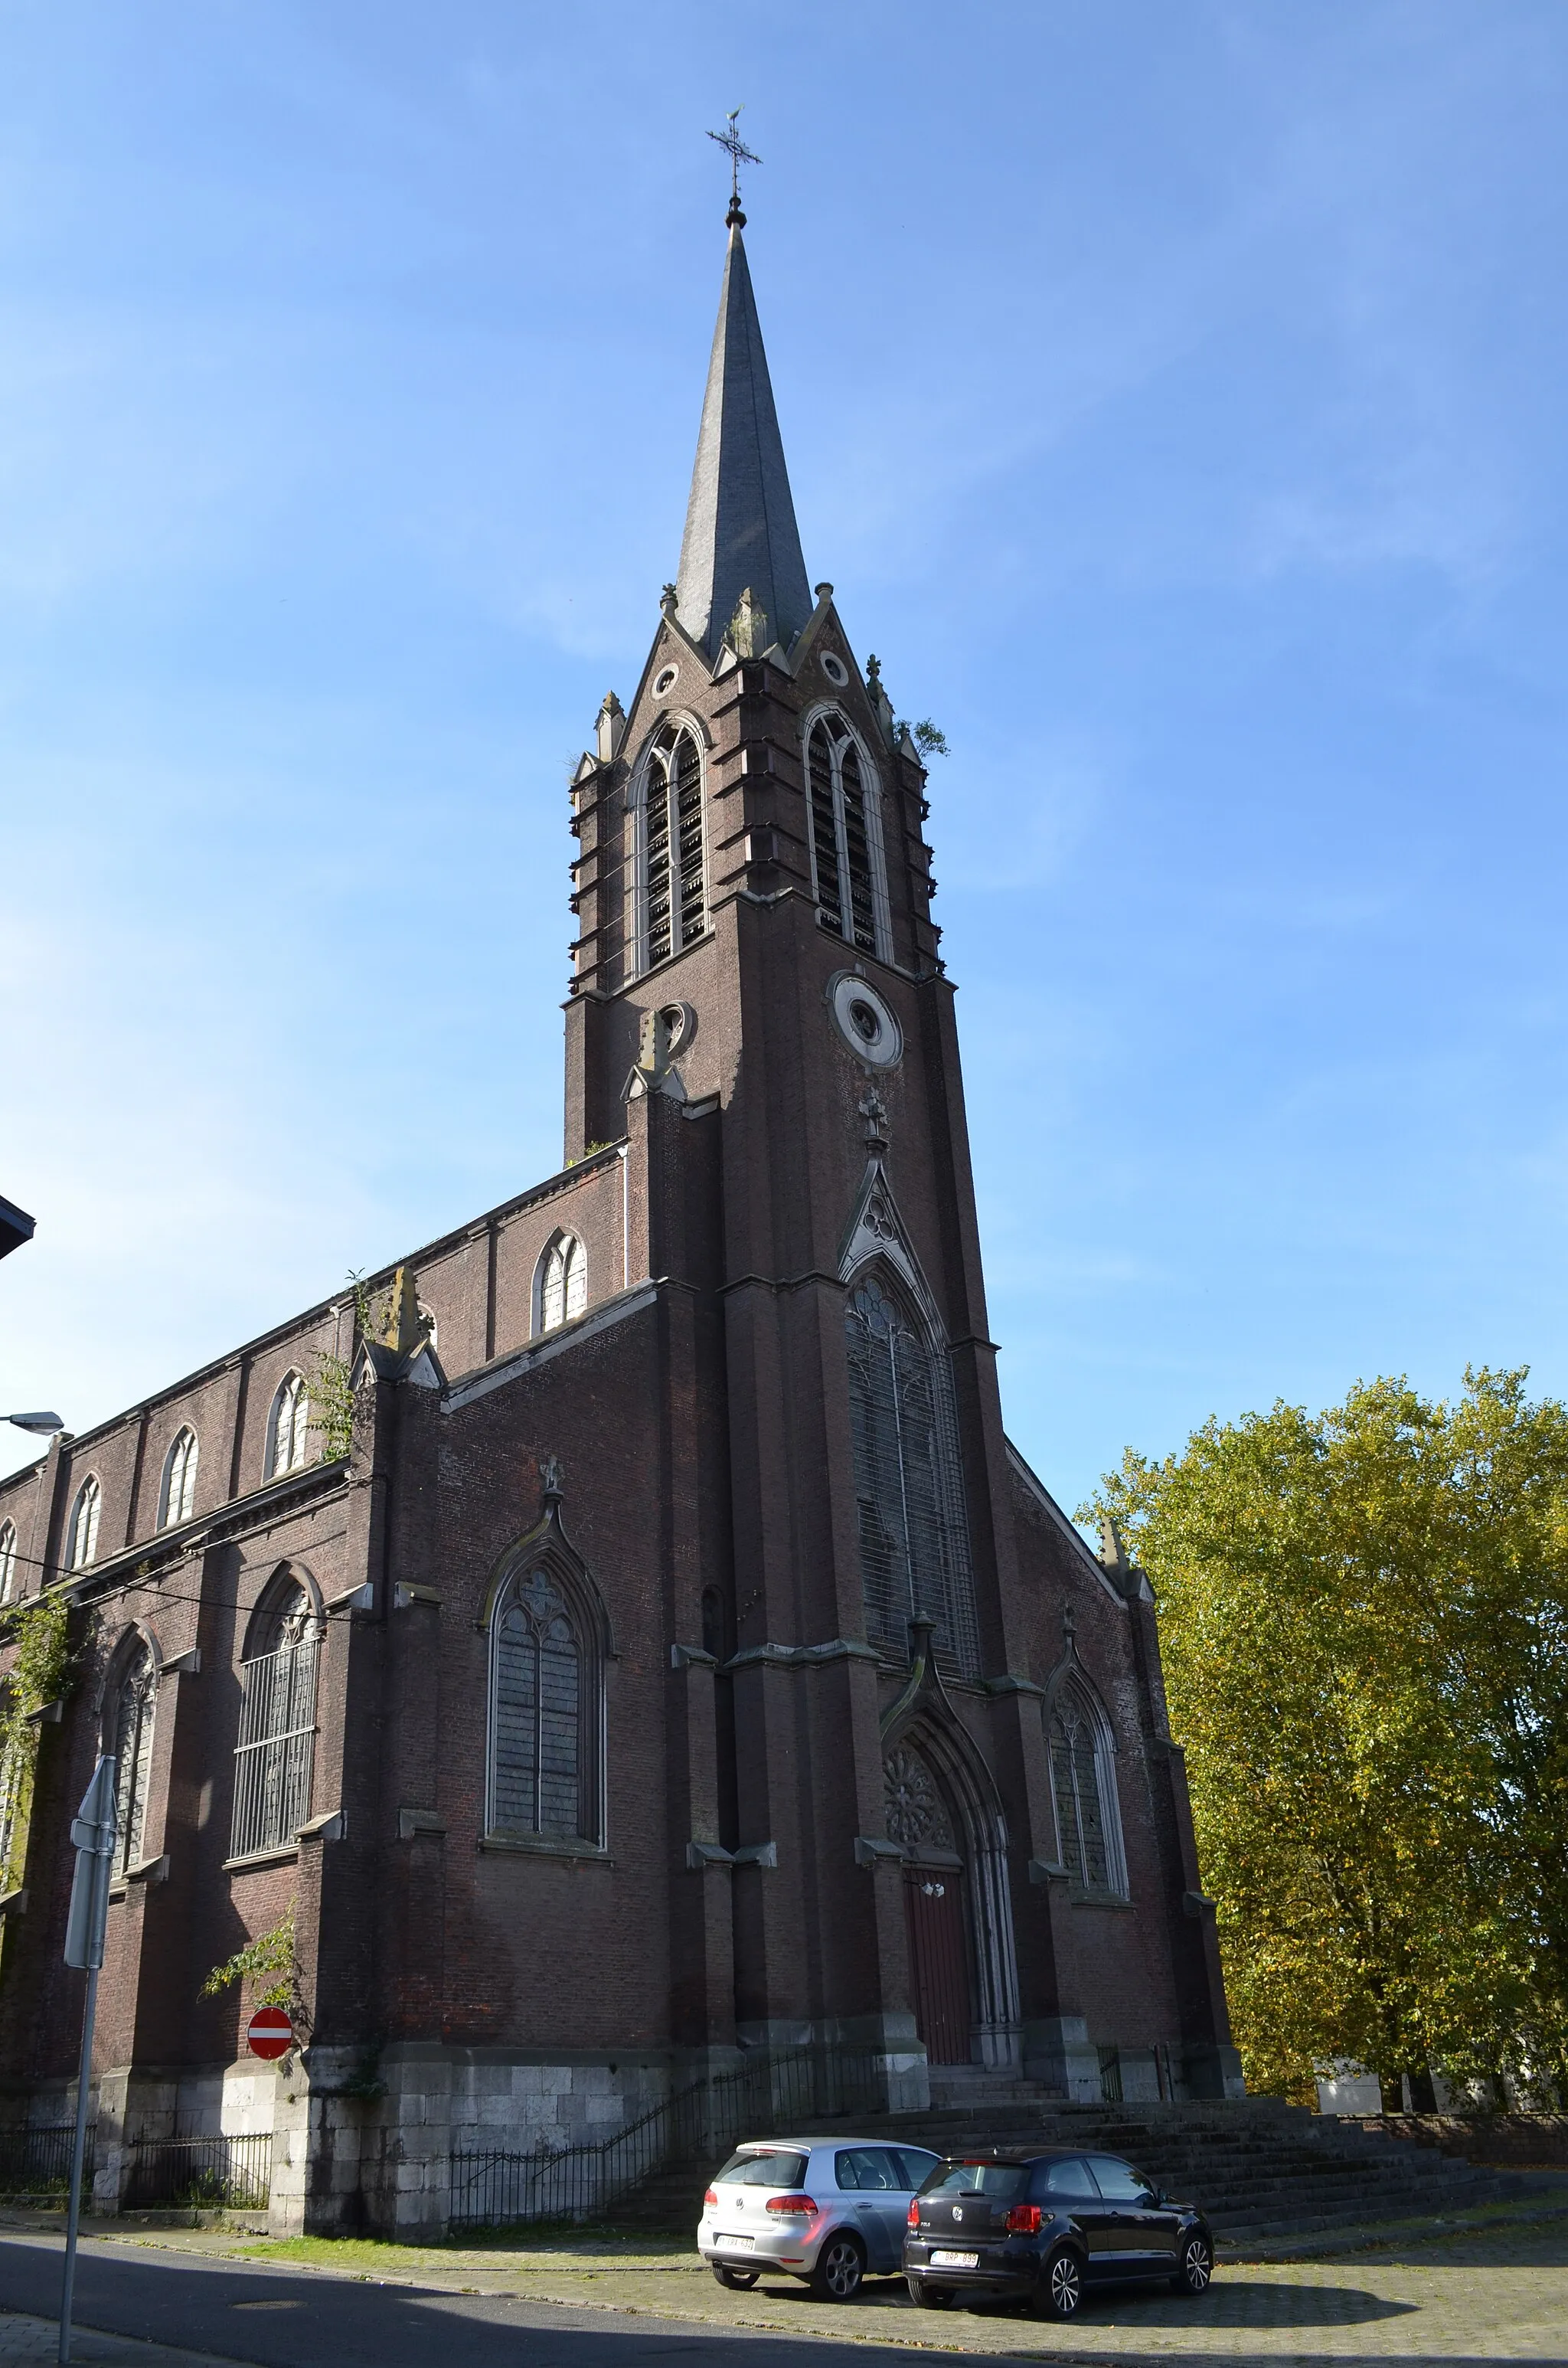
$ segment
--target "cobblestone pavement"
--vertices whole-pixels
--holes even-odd
[[[794,2281],[766,2281],[748,2294],[722,2290],[699,2260],[673,2243],[591,2247],[558,2251],[392,2248],[356,2244],[285,2248],[209,2230],[116,2233],[103,2252],[219,2259],[301,2279],[416,2288],[424,2310],[462,2312],[462,2297],[517,2298],[537,2329],[559,2306],[562,2331],[592,2316],[608,2335],[617,2324],[652,2335],[651,2320],[732,2340],[788,2338],[1089,2363],[1169,2360],[1268,2363],[1376,2361],[1568,2361],[1568,2212],[1551,2217],[1506,2222],[1330,2260],[1222,2265],[1210,2294],[1196,2304],[1166,2294],[1119,2294],[1094,2301],[1078,2322],[1064,2328],[992,2305],[937,2315],[915,2312],[899,2281],[871,2281],[854,2306],[818,2305]],[[36,2320],[0,2321],[0,2362],[51,2359],[53,2341],[39,2349]],[[84,2337],[82,2360],[195,2362],[187,2354]]]

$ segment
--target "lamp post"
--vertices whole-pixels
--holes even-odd
[[[65,1428],[62,1418],[53,1412],[40,1411],[19,1413],[0,1417],[0,1420],[35,1434],[48,1436],[62,1431]]]

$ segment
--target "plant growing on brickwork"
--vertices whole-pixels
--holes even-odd
[[[316,1352],[309,1361],[312,1369],[307,1380],[312,1426],[320,1440],[320,1460],[326,1463],[347,1455],[351,1445],[354,1407],[351,1356],[347,1360],[329,1351]],[[354,1342],[364,1337],[372,1323],[372,1308],[360,1274],[351,1269],[347,1275],[355,1309]]]
[[[20,1886],[40,1740],[36,1713],[70,1693],[76,1658],[68,1637],[72,1603],[65,1594],[54,1592],[16,1608],[8,1616],[8,1641],[14,1656],[0,1699],[0,1836],[5,1860],[0,1868],[0,1888],[7,1892]]]
[[[946,757],[951,753],[945,734],[928,718],[916,723],[912,728],[912,735],[923,757],[928,758],[933,756]]]
[[[1513,2093],[1542,2103],[1568,2101],[1568,1873],[1562,1840],[1568,1806],[1568,1405],[1526,1399],[1526,1373],[1477,1372],[1455,1403],[1428,1402],[1398,1378],[1361,1384],[1320,1416],[1284,1404],[1231,1424],[1212,1419],[1159,1464],[1129,1452],[1088,1513],[1113,1517],[1156,1587],[1173,1736],[1185,1747],[1204,1885],[1215,1896],[1230,2009],[1249,2085],[1310,2097],[1314,2062],[1349,2057],[1429,2102],[1431,2066],[1461,2082],[1506,2075]]]
[[[251,2007],[274,2006],[285,2008],[299,2032],[309,2033],[310,2021],[303,1999],[302,1973],[296,1952],[294,1911],[291,1905],[277,1924],[210,1972],[198,1995],[212,1998],[243,1983],[252,1983]]]

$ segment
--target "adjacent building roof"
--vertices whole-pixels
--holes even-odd
[[[35,1229],[35,1219],[0,1195],[0,1258],[32,1239]]]

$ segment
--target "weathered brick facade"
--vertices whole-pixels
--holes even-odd
[[[692,2070],[763,2041],[880,2048],[899,2097],[921,2098],[927,2043],[1079,2094],[1222,2094],[1238,2085],[1180,1767],[1164,1716],[1154,1608],[1142,1574],[1091,1554],[1004,1437],[971,1179],[952,985],[937,958],[919,752],[842,632],[827,586],[785,646],[723,609],[688,632],[684,575],[626,713],[609,702],[573,788],[577,965],[566,1012],[566,1168],[405,1264],[436,1333],[425,1346],[381,1276],[369,1345],[348,1300],[318,1306],[0,1486],[17,1542],[16,1594],[65,1586],[80,1607],[80,1668],[58,1722],[43,1722],[21,1877],[4,1904],[0,2056],[14,2118],[57,2119],[73,2076],[82,1979],[62,1969],[71,1817],[100,1748],[114,1748],[118,1674],[144,1648],[155,1661],[153,1738],[139,1854],[116,1884],[97,2032],[99,2200],[121,2197],[135,2140],[178,2131],[272,2129],[274,2225],[440,2226],[450,2146],[602,2135]],[[861,1584],[869,1501],[846,1356],[846,1294],[875,1273],[936,1343],[960,1507],[941,1546],[952,1588],[971,1587],[977,1648],[968,1667],[911,1577],[907,1641],[870,1645]],[[560,1614],[565,1750],[582,1786],[578,1828],[494,1831],[487,1776],[493,1663],[509,1589],[534,1567],[538,1621]],[[267,1849],[233,1856],[234,1763],[256,1615],[287,1578],[317,1640],[307,1816]],[[826,712],[856,735],[879,830],[876,951],[826,927],[803,735]],[[701,750],[701,920],[687,948],[650,969],[648,747],[674,718]],[[241,2052],[250,1988],[203,2000],[203,1977],[291,1907],[311,2046],[273,2077]],[[312,1460],[267,1478],[269,1410],[290,1371],[323,1391],[324,1358],[354,1378],[351,1438],[311,1433]],[[904,1898],[915,1864],[934,1869],[927,1902],[957,1897],[946,1978],[969,2003],[960,2047],[922,2030],[921,1911]],[[1063,1686],[1101,1722],[1075,1765],[1118,1833],[1066,1831],[1069,1743],[1050,1747]],[[159,1474],[182,1425],[200,1441],[194,1517],[158,1530]],[[549,1330],[543,1261],[563,1234],[583,1246],[585,1304]],[[102,1489],[96,1560],[66,1570],[69,1508],[89,1472]],[[890,1754],[929,1796],[926,1838],[890,1832]],[[756,328],[741,259],[720,334]]]

